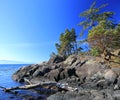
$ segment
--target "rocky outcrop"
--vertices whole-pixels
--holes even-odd
[[[58,63],[64,61],[66,59],[64,57],[57,55],[52,56],[49,60],[48,63],[50,65],[51,65],[55,63]]]
[[[78,98],[81,100],[88,100],[89,97],[90,99],[91,100],[106,100],[106,98],[112,100],[113,100],[116,98],[120,98],[120,96],[118,95],[120,88],[120,70],[119,66],[115,68],[112,68],[103,62],[97,61],[95,57],[85,56],[84,57],[79,55],[71,55],[65,60],[63,57],[57,56],[52,57],[48,62],[44,63],[25,66],[21,68],[16,72],[12,75],[13,80],[20,82],[25,82],[24,78],[25,79],[29,79],[32,83],[37,83],[43,81],[41,82],[51,81],[63,83],[67,83],[71,86],[79,89],[75,92],[69,92],[61,93],[54,94],[49,97],[48,100],[77,100]]]

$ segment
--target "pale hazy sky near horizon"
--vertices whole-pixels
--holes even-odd
[[[38,63],[43,61],[47,61],[49,59],[51,52],[56,52],[55,45],[55,43],[59,41],[59,37],[62,32],[64,32],[66,28],[71,29],[71,28],[75,28],[78,35],[78,37],[81,29],[82,28],[76,25],[81,21],[81,17],[78,17],[81,12],[89,8],[92,3],[94,0],[0,0],[0,60],[11,60],[27,62],[31,62]],[[96,0],[97,1],[97,5],[101,5],[103,3],[107,3],[110,5],[103,9],[110,11],[114,11],[115,13],[115,19],[119,20],[120,18],[120,0]],[[85,37],[87,36],[86,34]]]

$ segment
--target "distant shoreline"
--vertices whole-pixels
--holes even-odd
[[[30,64],[0,64],[1,65],[22,65],[20,66],[28,65],[32,65]]]

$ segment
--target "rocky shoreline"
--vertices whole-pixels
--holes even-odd
[[[26,82],[25,79],[28,79],[31,83],[35,84],[41,82],[54,82],[66,84],[67,83],[70,87],[77,88],[77,90],[73,91],[59,91],[55,90],[55,91],[50,93],[50,95],[48,95],[46,99],[49,100],[120,100],[120,66],[116,67],[112,67],[105,63],[102,59],[103,58],[98,58],[89,56],[73,55],[72,55],[65,59],[63,57],[57,56],[51,57],[49,61],[48,62],[44,62],[40,64],[36,64],[22,67],[16,72],[12,75],[13,80],[20,82]]]

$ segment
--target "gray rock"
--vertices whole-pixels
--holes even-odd
[[[57,81],[57,83],[60,79],[60,73],[61,73],[63,69],[61,68],[57,69],[55,69],[50,71],[50,72],[45,74],[44,77],[49,79],[53,81]]]
[[[106,80],[111,83],[115,83],[113,82],[117,79],[117,75],[113,70],[109,69],[110,70],[105,70],[105,72],[104,76],[105,80]]]
[[[84,82],[86,77],[88,76],[86,69],[87,70],[84,66],[83,68],[79,67],[77,69],[76,67],[76,72],[75,72],[77,76],[78,77],[79,77],[81,82]]]
[[[12,75],[12,79],[19,82],[24,82],[24,77],[25,77],[29,76],[30,72],[29,74],[30,68],[30,66],[26,66],[28,67],[23,67],[21,68],[16,72]]]
[[[120,75],[117,79],[117,84],[120,90]]]
[[[119,77],[120,75],[120,68],[118,67],[116,68],[111,68],[111,70],[113,70]]]
[[[69,65],[70,66],[74,63],[76,62],[77,58],[77,56],[76,55],[72,55],[68,57],[64,62],[65,65]]]
[[[33,74],[32,76],[34,77],[43,76],[44,74],[42,71],[38,70],[36,70]]]
[[[71,67],[73,68],[76,67],[80,67],[82,63],[81,63],[80,59],[77,59],[76,62],[73,63]]]
[[[46,99],[48,100],[90,100],[88,99],[90,96],[89,92],[85,92],[83,91],[81,92],[70,92],[62,93],[60,92],[56,94],[52,95],[51,96]]]
[[[91,90],[91,96],[92,94],[91,99],[92,100],[103,100],[104,98],[103,93],[99,91],[95,90]]]
[[[69,91],[65,92],[59,92],[48,97],[48,100],[115,100],[119,100],[120,78],[120,68],[112,68],[108,67],[105,63],[101,63],[101,62],[96,60],[95,57],[85,56],[85,57],[77,55],[72,55],[69,57],[64,61],[64,58],[63,58],[59,56],[55,56],[51,57],[49,61],[45,63],[37,64],[23,67],[13,74],[12,78],[17,81],[20,82],[24,82],[24,78],[26,78],[30,80],[30,82],[34,83],[45,82],[53,82],[68,83],[70,86],[75,87],[79,90],[78,91],[72,92]],[[110,83],[111,85],[108,84]]]
[[[105,88],[103,89],[107,88],[108,84],[108,82],[106,80],[102,79],[100,80],[95,83],[97,87],[98,88],[102,89]]]
[[[120,100],[120,90],[116,90],[118,91],[114,91],[113,98],[114,96],[114,100]]]
[[[52,56],[49,60],[48,63],[48,64],[53,65],[55,63],[59,63],[65,60],[65,58],[61,56],[57,55]]]
[[[12,79],[19,82],[24,82],[24,78],[32,78],[34,72],[40,68],[41,66],[37,64],[35,65],[33,65],[25,66],[21,68],[16,72],[12,75]]]

